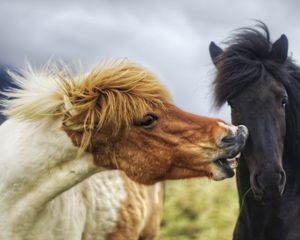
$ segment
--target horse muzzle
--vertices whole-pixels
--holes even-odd
[[[219,148],[220,146],[223,150],[223,154],[220,155],[214,162],[214,172],[213,179],[218,181],[226,178],[233,177],[234,173],[233,169],[237,166],[237,162],[235,159],[239,154],[245,145],[248,137],[248,130],[245,126],[241,125],[237,127],[237,131],[224,137],[223,137],[219,143]]]
[[[263,173],[259,174],[254,174],[252,178],[251,179],[251,186],[255,199],[262,202],[266,203],[279,199],[282,195],[284,191],[286,181],[286,177],[285,173],[283,169],[281,169],[273,172],[272,173],[268,172]]]

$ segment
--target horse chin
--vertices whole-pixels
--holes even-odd
[[[224,158],[218,159],[213,162],[213,174],[212,179],[216,181],[220,181],[224,179],[233,177],[234,175],[234,169],[237,167],[238,163],[237,159],[239,156],[239,154],[232,158]]]
[[[212,179],[216,181],[220,181],[226,179],[226,178],[230,178],[234,176],[234,171],[232,167],[227,161],[226,159],[220,159],[216,161],[212,164],[213,166],[213,170]]]
[[[264,205],[270,204],[275,201],[281,198],[282,194],[283,193],[278,191],[270,192],[263,192],[257,191],[252,188],[253,195],[255,199],[256,200]]]

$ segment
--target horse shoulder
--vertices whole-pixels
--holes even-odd
[[[83,235],[83,240],[98,239],[117,240],[127,239],[154,239],[158,232],[161,219],[161,215],[163,194],[163,189],[160,183],[149,186],[137,184],[128,178],[123,172],[117,171],[108,171],[96,174],[82,183],[82,193],[86,201],[88,211],[86,223]]]

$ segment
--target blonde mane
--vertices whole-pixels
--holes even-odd
[[[11,100],[3,100],[2,104],[5,108],[2,112],[9,118],[13,117],[24,120],[36,121],[46,117],[51,118],[59,116],[64,116],[64,124],[71,129],[76,129],[84,132],[81,146],[84,150],[88,146],[92,135],[95,131],[99,131],[106,126],[111,126],[112,134],[117,134],[122,127],[129,127],[135,119],[142,118],[142,116],[154,106],[158,106],[170,101],[169,93],[153,74],[141,66],[124,60],[120,61],[100,64],[87,74],[82,74],[74,77],[68,67],[48,67],[39,72],[34,71],[30,66],[20,75],[9,73],[13,80],[18,87],[18,89],[9,90],[3,94]]]

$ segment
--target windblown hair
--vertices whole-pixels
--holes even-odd
[[[227,42],[229,46],[224,51],[216,60],[216,64],[218,69],[216,78],[213,83],[215,100],[215,105],[218,109],[226,102],[238,94],[242,94],[244,88],[256,81],[265,81],[271,79],[266,76],[271,74],[275,80],[279,81],[284,85],[288,95],[289,101],[286,110],[286,127],[285,152],[296,157],[300,156],[300,150],[298,146],[300,139],[300,69],[291,57],[287,58],[284,64],[274,61],[270,55],[272,44],[267,26],[260,21],[258,28],[245,28],[239,29],[236,35]]]
[[[2,103],[5,107],[4,114],[9,118],[13,117],[23,120],[27,120],[36,121],[46,117],[51,118],[63,117],[65,126],[73,130],[84,132],[81,144],[81,149],[86,149],[90,143],[91,137],[94,133],[100,131],[105,127],[109,126],[114,136],[122,129],[130,127],[135,121],[142,118],[149,110],[155,106],[159,106],[163,107],[164,103],[171,102],[170,97],[168,92],[152,73],[139,65],[124,60],[101,64],[93,69],[90,73],[73,77],[68,67],[48,67],[37,74],[30,66],[22,75],[10,74],[19,89],[12,89],[4,94],[12,100],[3,100]]]
[[[215,101],[215,107],[220,108],[224,103],[243,91],[244,88],[255,81],[265,78],[265,75],[270,73],[278,80],[284,82],[287,78],[285,66],[274,61],[270,55],[272,47],[272,43],[270,40],[270,35],[267,26],[261,22],[259,22],[258,29],[254,28],[240,28],[235,35],[225,43],[230,46],[225,49],[223,53],[216,59],[216,63],[218,70],[217,76],[213,82]]]

